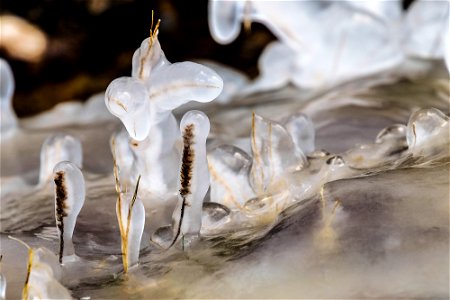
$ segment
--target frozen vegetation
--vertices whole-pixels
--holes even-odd
[[[449,298],[449,118],[450,96],[448,65],[449,2],[417,1],[404,13],[399,1],[374,2],[337,1],[333,2],[211,1],[209,5],[210,30],[219,43],[228,43],[253,22],[263,22],[279,39],[266,47],[259,61],[260,75],[252,81],[238,71],[216,63],[168,62],[158,38],[159,21],[152,20],[150,34],[135,51],[131,64],[131,76],[114,79],[103,94],[93,96],[86,104],[68,103],[29,119],[17,119],[11,106],[14,89],[13,73],[5,60],[0,60],[1,146],[1,249],[0,298],[48,299],[87,298],[376,298]]]

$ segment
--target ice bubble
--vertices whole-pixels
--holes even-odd
[[[85,183],[83,175],[77,165],[68,161],[62,161],[56,165],[53,171],[55,187],[55,215],[57,228],[59,232],[59,259],[60,263],[71,261],[75,259],[75,253],[72,241],[73,233],[78,215],[80,212],[85,200]]]
[[[409,149],[415,156],[428,156],[435,155],[443,149],[446,155],[449,151],[449,118],[439,110],[434,108],[422,109],[417,111],[411,115],[407,127],[406,136]]]

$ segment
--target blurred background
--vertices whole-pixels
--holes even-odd
[[[255,78],[257,74],[257,59],[266,45],[276,38],[262,25],[253,22],[250,31],[242,30],[238,39],[229,45],[220,45],[213,40],[209,32],[207,16],[207,0],[63,0],[29,0],[25,1],[9,0],[1,0],[0,5],[0,56],[8,60],[13,70],[16,82],[16,90],[13,102],[14,108],[19,117],[30,116],[51,108],[57,103],[73,100],[83,101],[93,94],[105,90],[110,81],[120,76],[129,75],[131,71],[131,59],[135,50],[148,35],[151,23],[151,11],[155,10],[155,18],[161,18],[159,37],[162,47],[169,61],[174,62],[185,60],[206,59],[217,61],[236,68]],[[405,9],[411,4],[412,0],[404,0],[403,5]]]

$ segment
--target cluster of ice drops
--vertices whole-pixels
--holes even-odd
[[[440,159],[439,147],[448,135],[448,116],[435,109],[420,110],[412,115],[407,125],[395,125],[380,132],[373,144],[363,145],[336,156],[315,148],[315,133],[313,124],[305,114],[297,113],[278,123],[253,113],[249,141],[251,154],[230,144],[221,146],[207,152],[207,140],[210,129],[209,119],[202,111],[186,111],[179,124],[172,111],[191,101],[210,102],[220,95],[224,86],[222,79],[216,72],[202,65],[192,62],[170,63],[166,58],[158,40],[158,22],[133,55],[131,77],[121,77],[111,82],[105,93],[105,102],[109,111],[123,122],[124,129],[111,137],[111,149],[114,159],[114,173],[117,196],[116,211],[121,236],[123,269],[125,273],[138,264],[141,241],[144,230],[147,209],[160,205],[166,205],[173,208],[170,225],[163,224],[152,232],[152,241],[163,249],[184,249],[202,237],[232,234],[236,237],[273,225],[282,211],[317,194],[326,182],[363,174],[366,168],[395,168],[391,164],[414,157],[419,160],[424,157]],[[41,153],[41,169],[38,188],[53,178],[55,198],[55,216],[59,239],[58,258],[43,248],[29,250],[28,278],[23,292],[26,299],[41,296],[67,298],[71,295],[57,280],[60,271],[55,265],[68,265],[78,260],[72,241],[76,221],[85,199],[85,183],[82,171],[82,151],[80,142],[67,134],[50,137],[44,144]],[[213,32],[219,40],[227,41],[233,38],[237,20],[244,17],[262,18],[264,9],[262,2],[251,6],[236,2],[221,2],[228,10],[231,29],[220,23],[213,23]],[[1,92],[2,118],[2,135],[14,127],[15,118],[8,119],[13,88],[12,73],[2,60],[2,88]],[[292,40],[279,18],[266,18],[281,22],[271,25],[290,46],[295,45],[299,41]],[[219,7],[213,1],[211,17],[215,18]],[[276,45],[281,52],[273,55],[284,60],[282,45]],[[1,282],[0,295],[4,290],[5,284]],[[280,70],[284,75],[290,76],[286,70]],[[307,84],[298,77],[300,85]]]

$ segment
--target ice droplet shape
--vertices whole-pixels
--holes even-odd
[[[60,161],[69,161],[76,165],[80,169],[82,166],[83,155],[81,142],[76,138],[70,135],[62,134],[56,134],[48,137],[44,142],[41,148],[40,157],[40,166],[39,183],[44,184],[48,181],[53,173],[54,168]]]
[[[147,137],[151,124],[148,117],[149,113],[149,96],[147,90],[142,81],[132,77],[121,77],[111,82],[106,91],[105,96],[105,102],[107,107],[110,112],[121,120],[129,134],[132,138],[140,141]]]
[[[13,130],[17,128],[17,117],[13,109],[12,104],[12,99],[15,87],[15,83],[12,71],[7,61],[1,58],[0,59],[0,116],[1,124],[0,122],[1,134],[2,137],[7,137]]]
[[[213,150],[208,156],[208,163],[211,183],[210,196],[211,202],[219,203],[231,208],[240,208],[249,199],[255,196],[249,182],[249,175],[252,162],[251,157],[242,150],[234,146],[228,145],[223,145]]]
[[[201,227],[203,201],[209,187],[210,181],[206,152],[206,141],[210,128],[209,118],[202,112],[193,110],[186,113],[183,117],[180,123],[180,129],[182,133],[183,141],[183,147],[180,172],[178,183],[179,191],[177,204],[173,214],[174,243],[180,236],[186,237],[199,235]]]
[[[209,2],[208,8],[209,24],[210,31],[215,41],[221,44],[227,44],[234,40],[240,33],[241,21],[242,16],[243,12],[244,2],[242,1],[225,1],[213,0]]]
[[[56,223],[59,234],[60,245],[59,248],[59,257],[60,263],[71,261],[75,259],[74,255],[75,253],[72,241],[72,238],[77,218],[84,204],[85,198],[85,183],[83,174],[76,164],[68,161],[62,161],[56,165],[53,171],[55,192],[55,213]]]
[[[429,156],[437,154],[442,151],[446,154],[448,154],[449,148],[449,117],[439,110],[434,108],[422,109],[415,112],[411,115],[407,127],[406,136],[409,149],[415,156]]]

